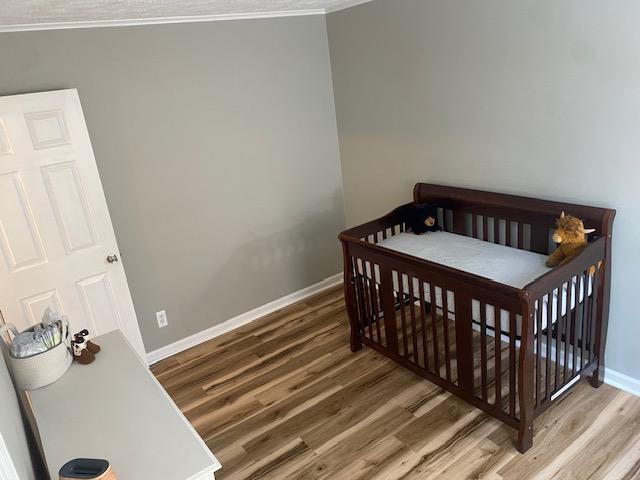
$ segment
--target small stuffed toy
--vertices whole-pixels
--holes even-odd
[[[565,264],[578,255],[587,245],[586,235],[595,231],[595,229],[585,229],[583,223],[580,219],[573,217],[562,212],[561,216],[556,221],[556,229],[553,234],[552,240],[559,245],[554,252],[550,255],[545,263],[547,267],[553,267]]]
[[[433,232],[440,231],[441,228],[438,224],[438,214],[437,207],[427,204],[415,204],[410,207],[407,217],[407,222],[410,229],[414,234],[419,235],[428,232]]]
[[[92,363],[95,359],[95,355],[100,351],[100,347],[89,340],[85,338],[90,333],[85,329],[74,335],[74,340],[72,341],[73,353],[75,358],[79,363],[84,365]]]

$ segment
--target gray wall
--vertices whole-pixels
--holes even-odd
[[[31,480],[36,478],[31,462],[30,454],[24,427],[22,421],[17,397],[5,363],[5,359],[2,351],[0,351],[0,435],[4,441],[19,478],[22,480]]]
[[[599,0],[381,0],[329,15],[328,25],[348,224],[353,224],[379,216],[398,204],[411,200],[411,186],[418,180],[616,208],[611,315],[607,349],[608,367],[640,379],[640,324],[637,311],[637,280],[640,269],[640,193],[640,56],[640,3],[634,0],[607,2]]]
[[[336,238],[345,221],[325,18],[318,16],[141,27],[13,33],[0,34],[0,95],[78,87],[147,351],[153,350],[326,278],[340,270],[340,254]],[[154,312],[166,308],[170,325],[159,331]]]

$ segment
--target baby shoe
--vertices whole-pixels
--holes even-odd
[[[96,354],[101,350],[101,347],[98,345],[87,339],[86,343],[86,347],[88,351],[95,355]],[[88,330],[84,329],[77,334],[73,337],[85,337],[89,335],[89,334]]]
[[[79,363],[84,365],[92,363],[95,359],[95,355],[87,349],[87,345],[83,337],[76,335],[73,344],[73,353],[75,358]]]

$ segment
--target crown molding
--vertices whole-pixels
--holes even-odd
[[[8,25],[0,26],[0,33],[46,30],[79,29],[136,26],[166,24],[192,23],[222,21],[289,17],[319,15],[326,15],[325,9],[310,9],[304,10],[263,12],[236,14],[223,14],[145,18],[91,21],[81,21],[25,24]]]
[[[60,22],[4,25],[0,25],[0,33],[46,30],[75,29],[80,29],[153,25],[207,22],[237,20],[244,20],[302,16],[319,15],[325,15],[354,7],[373,0],[350,0],[340,5],[330,8],[283,11],[230,14],[160,17],[128,19]]]

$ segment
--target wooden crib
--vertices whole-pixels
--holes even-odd
[[[523,453],[532,446],[534,419],[561,398],[583,377],[589,377],[594,388],[602,385],[609,304],[613,210],[445,186],[417,183],[414,189],[414,202],[435,204],[438,208],[440,225],[448,232],[546,255],[556,248],[550,238],[557,217],[564,211],[584,220],[585,226],[596,229],[587,247],[567,264],[549,270],[522,288],[516,288],[476,275],[384,247],[385,240],[406,231],[405,218],[409,204],[401,206],[381,218],[340,233],[344,259],[344,292],[351,327],[350,348],[356,352],[365,344],[518,430],[517,449]]]

